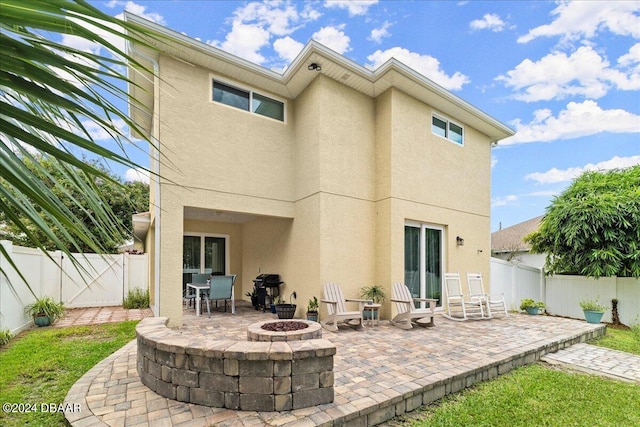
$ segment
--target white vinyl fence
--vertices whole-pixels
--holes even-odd
[[[587,299],[597,300],[609,308],[603,318],[604,322],[612,322],[611,302],[614,298],[618,299],[618,310],[621,324],[630,325],[640,324],[640,279],[628,278],[606,277],[595,279],[578,276],[563,275],[545,277],[542,269],[521,265],[514,264],[497,258],[491,258],[491,293],[504,293],[507,306],[511,309],[518,310],[521,299],[530,298],[545,303],[550,314],[582,319],[583,315],[578,302]]]
[[[40,250],[15,246],[10,241],[0,241],[29,284],[34,293],[39,297],[47,295],[57,301],[61,301],[68,308],[107,306],[121,305],[129,290],[135,288],[148,289],[148,255],[115,254],[111,255],[83,254],[75,254],[74,258],[83,266],[84,270],[75,268],[72,262],[59,251],[49,252],[53,261]],[[31,325],[32,320],[24,314],[24,307],[33,302],[35,298],[17,273],[5,258],[0,254],[0,266],[7,276],[0,275],[0,330],[9,328],[14,334]]]

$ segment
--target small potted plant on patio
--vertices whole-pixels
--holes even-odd
[[[319,308],[318,300],[316,296],[315,296],[311,299],[309,299],[308,303],[306,316],[308,321],[313,321],[317,322],[318,320],[318,306]]]
[[[360,289],[360,294],[362,298],[368,300],[368,304],[383,304],[386,299],[386,295],[385,291],[383,287],[378,285],[370,285],[372,286],[367,286]],[[370,319],[373,312],[374,320],[376,315],[377,311],[368,310],[364,310],[363,315],[363,319]]]
[[[588,323],[595,324],[599,324],[604,314],[607,309],[607,307],[599,303],[598,297],[595,300],[591,299],[586,299],[579,302],[580,306],[583,311],[585,319]]]
[[[283,303],[281,298],[279,298],[279,302],[275,304],[275,309],[279,319],[291,319],[294,317],[296,309],[296,304],[291,304],[291,300],[298,298],[295,290],[291,295],[289,304]]]
[[[35,324],[40,327],[43,326],[48,326],[53,323],[64,315],[64,307],[63,303],[57,303],[49,295],[41,298],[37,298],[35,302],[25,306],[24,311],[26,315],[33,317]]]
[[[525,311],[531,315],[535,315],[539,314],[540,310],[545,308],[546,306],[544,302],[540,301],[537,302],[532,299],[522,299],[520,306],[520,310]]]
[[[255,289],[251,292],[247,292],[245,295],[249,297],[251,301],[251,303],[255,310],[257,310],[259,309],[257,301],[257,293]]]

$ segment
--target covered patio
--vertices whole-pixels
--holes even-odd
[[[481,381],[503,374],[516,367],[536,361],[543,355],[604,334],[606,325],[591,325],[583,321],[554,317],[513,314],[508,317],[482,321],[456,322],[436,315],[436,327],[401,330],[382,320],[381,325],[357,330],[347,326],[334,333],[323,330],[323,337],[336,345],[337,353],[334,358],[335,399],[333,403],[291,411],[275,412],[236,411],[183,403],[159,396],[141,383],[136,370],[137,350],[135,340],[97,365],[74,385],[65,399],[65,403],[81,404],[81,411],[65,415],[72,425],[176,425],[203,426],[290,425],[303,426],[326,425],[375,425]],[[184,309],[184,326],[178,330],[185,334],[245,341],[248,324],[277,317],[273,314],[256,311],[247,303],[239,302],[236,315],[220,312],[207,316],[196,317],[192,309]]]

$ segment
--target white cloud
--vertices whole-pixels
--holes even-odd
[[[469,78],[464,74],[457,72],[452,75],[448,75],[441,69],[439,61],[434,57],[413,52],[401,47],[394,47],[384,51],[378,50],[366,58],[371,62],[370,67],[375,69],[387,61],[392,57],[417,71],[441,86],[449,90],[460,90],[463,85],[470,82]]]
[[[492,169],[497,165],[498,161],[497,157],[492,155],[491,158],[491,167]]]
[[[377,43],[381,43],[383,38],[392,36],[388,30],[393,25],[386,20],[380,28],[374,28],[367,39],[373,41]]]
[[[114,137],[97,123],[91,120],[87,120],[82,122],[82,124],[89,135],[92,139],[97,141],[104,140],[110,140]],[[116,119],[112,121],[113,128],[114,127],[120,136],[127,136],[127,127],[125,122],[121,119]],[[75,130],[76,134],[80,130]]]
[[[277,36],[283,36],[291,33],[297,29],[295,25],[301,18],[295,6],[289,3],[283,4],[276,2],[252,2],[234,11],[234,22],[250,23],[254,23],[267,30],[268,32]]]
[[[571,96],[580,96],[595,99],[605,96],[612,86],[622,90],[635,90],[640,89],[640,76],[637,69],[631,69],[625,72],[611,67],[607,59],[602,57],[590,46],[582,46],[569,56],[561,52],[552,53],[535,62],[527,59],[518,64],[516,68],[495,79],[517,91],[513,98],[528,102],[545,100],[560,99]],[[631,64],[633,60],[632,55],[637,52],[631,50],[629,54],[620,58],[625,65]]]
[[[378,0],[325,0],[325,7],[330,8],[334,8],[347,9],[350,16],[363,15],[367,13],[369,8],[373,5],[378,3]]]
[[[123,7],[123,9],[136,15],[161,25],[166,25],[166,21],[165,21],[163,16],[157,13],[153,12],[147,12],[147,7],[136,3],[132,1],[112,1],[108,3],[108,7]],[[123,18],[123,13],[115,16],[121,19]]]
[[[518,38],[518,43],[527,43],[538,37],[548,37],[561,36],[562,41],[569,41],[581,38],[592,38],[600,31],[606,29],[617,35],[630,36],[640,39],[640,18],[637,14],[640,9],[640,3],[635,1],[562,1],[551,13],[555,19],[549,24],[540,26],[531,30],[525,35]]]
[[[232,24],[232,29],[226,36],[224,42],[214,41],[208,41],[206,42],[225,51],[255,63],[261,64],[265,61],[265,57],[259,52],[261,48],[268,44],[270,37],[270,33],[259,25],[245,24],[237,21]]]
[[[596,134],[604,132],[619,133],[640,133],[640,116],[621,109],[603,110],[595,101],[587,100],[581,103],[570,102],[565,109],[560,112],[557,117],[552,115],[551,111],[547,109],[535,110],[534,119],[529,123],[523,123],[519,120],[512,122],[516,130],[516,135],[500,141],[500,146],[511,145],[533,142],[544,142],[567,139],[572,139]]]
[[[346,25],[343,24],[338,26],[327,26],[323,27],[312,35],[312,39],[337,52],[343,54],[351,50],[350,45],[350,38],[342,31]]]
[[[297,41],[293,39],[289,36],[278,39],[273,43],[273,47],[279,57],[285,60],[289,63],[293,61],[303,48],[304,44]]]
[[[615,156],[611,159],[594,164],[590,163],[581,167],[573,167],[562,170],[561,169],[553,168],[545,172],[537,172],[526,175],[524,179],[536,181],[541,184],[548,184],[571,181],[586,171],[602,171],[626,168],[640,164],[640,155],[624,157]]]
[[[150,183],[150,177],[149,172],[141,169],[133,169],[129,168],[125,173],[125,181],[130,182],[139,181],[148,184]]]
[[[279,37],[277,53],[284,59],[291,57],[292,39],[285,37],[307,23],[318,19],[322,15],[313,8],[313,3],[306,3],[300,12],[294,2],[273,1],[271,2],[251,2],[236,9],[231,20],[231,30],[225,37],[224,41],[214,40],[207,43],[248,60],[260,64],[264,63],[267,59],[260,52],[262,48],[268,45],[272,35]]]
[[[514,203],[514,202],[518,200],[518,196],[514,195],[507,195],[509,196],[492,198],[491,202],[491,206],[494,207],[498,207],[503,206]]]
[[[501,32],[504,28],[506,24],[498,15],[494,14],[485,14],[482,19],[476,20],[471,21],[470,26],[471,30],[483,30],[488,29],[494,32]]]
[[[640,63],[640,43],[637,43],[629,49],[628,53],[618,58],[618,63],[622,66],[635,66],[637,67]]]

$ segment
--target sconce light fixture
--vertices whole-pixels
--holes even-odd
[[[322,68],[320,64],[314,62],[308,65],[308,70],[311,71],[316,71],[318,72],[322,70]]]
[[[457,246],[463,246],[464,244],[464,239],[459,236],[457,236],[456,239]]]

